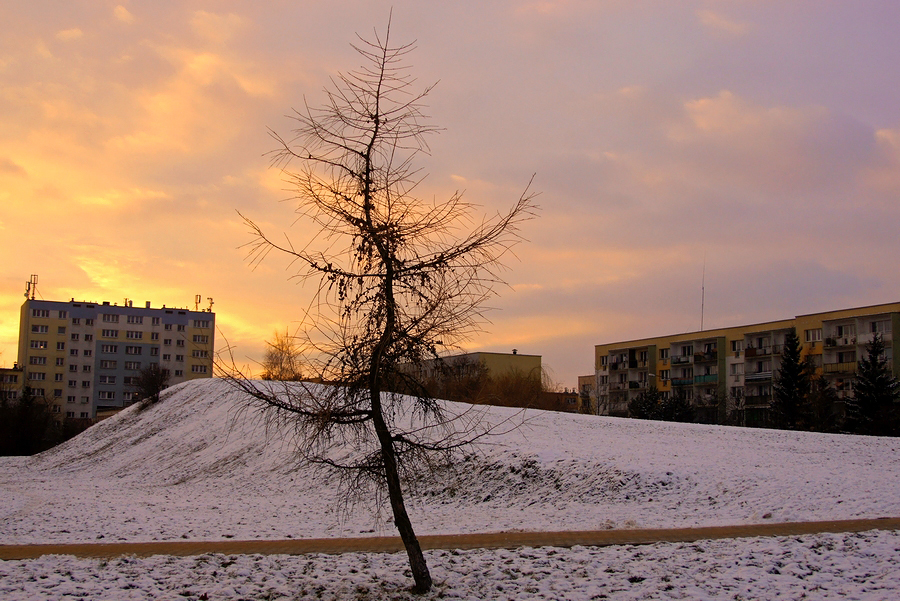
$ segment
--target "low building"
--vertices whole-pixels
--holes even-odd
[[[24,388],[25,374],[24,370],[17,363],[11,368],[0,368],[0,400],[11,401],[17,400],[21,395]]]
[[[877,332],[884,338],[888,362],[895,376],[900,375],[900,357],[893,353],[892,332],[900,326],[900,302],[796,316],[790,319],[597,345],[595,349],[595,385],[599,414],[625,417],[629,401],[654,384],[664,396],[680,391],[691,402],[700,420],[709,423],[722,423],[737,409],[744,425],[764,425],[772,397],[773,375],[779,370],[785,335],[794,327],[803,345],[802,356],[808,357],[818,372],[828,379],[842,398],[851,397],[857,360],[865,354],[865,346]]]

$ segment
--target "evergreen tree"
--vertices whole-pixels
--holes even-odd
[[[637,419],[661,419],[660,414],[660,405],[662,396],[655,385],[651,385],[647,390],[643,391],[628,403],[628,411],[629,417]]]
[[[658,416],[655,418],[663,421],[688,422],[693,422],[695,415],[694,408],[688,400],[683,388],[680,387],[675,389],[669,397],[660,400],[658,408]]]
[[[770,410],[770,422],[775,428],[794,430],[808,427],[811,415],[811,409],[809,405],[810,387],[810,364],[801,358],[802,345],[793,326],[786,335],[780,367],[773,380],[773,398]]]
[[[846,425],[849,431],[860,434],[881,435],[898,435],[897,400],[900,396],[900,383],[892,374],[885,357],[885,348],[883,339],[877,332],[866,346],[866,356],[858,361],[853,398],[848,400]]]

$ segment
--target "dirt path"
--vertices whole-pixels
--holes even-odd
[[[870,519],[777,523],[691,528],[554,532],[510,532],[419,536],[422,549],[486,549],[548,546],[569,547],[577,545],[588,546],[602,546],[664,542],[691,542],[700,540],[765,536],[783,536],[822,533],[858,532],[875,529],[886,530],[900,530],[900,518]],[[398,552],[404,550],[399,537],[364,537],[359,538],[283,540],[211,541],[176,541],[135,543],[0,545],[0,560],[30,559],[49,554],[60,554],[104,558],[126,555],[144,556],[159,555],[189,556],[210,553],[237,554],[288,554],[366,552]]]

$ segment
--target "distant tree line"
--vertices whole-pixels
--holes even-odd
[[[33,395],[31,389],[27,387],[14,399],[4,391],[0,396],[0,456],[26,456],[42,452],[75,436],[83,431],[94,422],[88,419],[59,418],[59,414],[53,412],[53,403],[43,397]]]

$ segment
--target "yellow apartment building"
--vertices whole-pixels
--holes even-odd
[[[865,346],[876,332],[884,337],[887,358],[895,376],[900,375],[900,358],[893,353],[892,332],[900,326],[900,302],[795,316],[789,319],[598,345],[595,349],[595,390],[599,415],[626,416],[628,402],[654,384],[666,396],[680,389],[695,408],[699,420],[708,423],[723,423],[735,408],[741,411],[745,425],[764,425],[772,394],[773,375],[779,370],[785,335],[794,327],[802,344],[802,356],[808,356],[818,372],[828,379],[842,399],[852,395],[857,360],[865,354]]]

